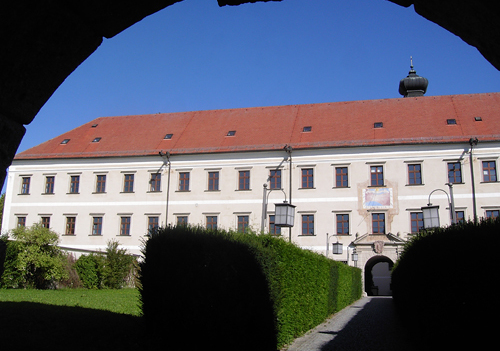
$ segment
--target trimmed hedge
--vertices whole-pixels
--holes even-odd
[[[145,242],[140,274],[142,311],[149,330],[161,335],[171,344],[172,340],[180,340],[182,344],[174,345],[173,349],[193,350],[202,347],[213,347],[219,350],[276,350],[322,322],[328,317],[361,297],[361,271],[300,248],[281,239],[267,235],[228,233],[224,231],[208,231],[202,228],[181,226],[161,229]],[[190,345],[186,345],[187,340],[193,341]]]
[[[460,334],[460,344],[468,338],[475,339],[490,340],[488,329],[489,319],[500,312],[497,296],[496,275],[500,266],[499,260],[494,253],[500,243],[500,217],[495,220],[486,220],[476,224],[469,222],[444,228],[439,228],[431,232],[425,232],[416,236],[406,244],[404,252],[393,268],[392,277],[393,298],[402,318],[422,343],[433,341],[449,342],[452,337]]]

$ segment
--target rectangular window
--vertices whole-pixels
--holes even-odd
[[[160,192],[161,190],[161,173],[153,173],[151,174],[150,185],[150,191],[153,192]]]
[[[55,177],[53,176],[48,176],[46,177],[45,188],[45,194],[53,194],[54,192],[54,187]]]
[[[422,183],[421,164],[408,164],[408,184],[411,185],[421,185]]]
[[[280,235],[281,233],[281,227],[275,225],[275,215],[269,215],[269,234],[274,235]]]
[[[456,215],[457,223],[464,223],[465,221],[465,212],[463,211],[455,211]]]
[[[188,216],[177,216],[177,225],[180,226],[187,226],[188,224]]]
[[[249,190],[250,188],[250,171],[248,170],[246,171],[239,171],[239,177],[238,190]]]
[[[127,216],[123,216],[121,217],[120,226],[120,236],[129,236],[130,234],[131,217]]]
[[[348,168],[346,167],[336,167],[335,170],[336,183],[336,187],[340,188],[343,187],[348,187]]]
[[[96,193],[105,193],[106,183],[106,175],[97,175],[96,180]]]
[[[314,184],[313,179],[313,169],[311,168],[306,168],[308,169],[303,169],[301,170],[302,176],[302,188],[313,188]]]
[[[241,215],[239,216],[238,217],[238,221],[237,228],[238,232],[243,233],[244,233],[247,231],[249,223],[249,216],[247,215]]]
[[[496,162],[494,161],[484,161],[482,162],[483,172],[483,182],[495,182],[497,181],[496,168]]]
[[[75,235],[76,217],[66,217],[66,226],[65,235]]]
[[[124,177],[124,185],[123,192],[133,192],[134,182],[134,174],[125,174]]]
[[[206,216],[206,225],[207,229],[211,229],[216,230],[217,228],[217,216]]]
[[[179,175],[179,191],[189,191],[190,172],[180,172]]]
[[[270,180],[270,189],[281,189],[281,170],[272,170],[271,169],[269,178]]]
[[[424,226],[423,221],[423,213],[421,212],[412,212],[410,213],[411,221],[411,233],[419,233],[420,230],[423,229]]]
[[[22,183],[21,194],[29,194],[30,188],[30,177],[22,177]]]
[[[159,226],[159,217],[157,216],[148,216],[148,234],[157,230]]]
[[[459,162],[452,162],[447,164],[448,168],[448,182],[451,183],[462,183],[461,167],[461,163]]]
[[[77,176],[71,176],[70,181],[70,193],[76,194],[74,193],[79,193],[79,188],[80,176],[76,175]]]
[[[337,227],[336,232],[337,235],[348,235],[349,233],[349,214],[337,214],[336,217],[336,223]]]
[[[48,228],[46,229],[50,228],[50,217],[41,217],[41,222],[43,227]]]
[[[26,225],[26,217],[24,216],[19,216],[21,217],[17,217],[17,227],[25,227]]]
[[[372,233],[375,234],[385,234],[385,214],[383,213],[373,213],[372,216]]]
[[[372,166],[370,167],[371,179],[371,186],[383,186],[384,184],[383,170],[383,166]]]
[[[491,219],[495,219],[495,218],[499,217],[500,211],[498,210],[486,210],[486,218]]]
[[[92,231],[92,235],[102,235],[102,231],[103,217],[93,217]]]
[[[314,215],[302,215],[302,235],[314,235]]]
[[[211,191],[218,191],[219,189],[219,172],[217,171],[210,171],[212,172],[208,172],[208,190]]]

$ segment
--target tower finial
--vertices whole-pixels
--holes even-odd
[[[413,63],[412,56],[410,56],[410,64],[411,62],[410,67],[412,71],[413,69]]]

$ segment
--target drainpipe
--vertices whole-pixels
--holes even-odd
[[[469,139],[470,149],[470,167],[471,175],[472,189],[473,209],[473,219],[475,224],[477,224],[477,211],[476,204],[475,183],[474,177],[473,158],[473,147],[478,144],[478,140],[476,136],[475,138],[471,138]]]
[[[291,206],[292,204],[292,159],[291,155],[292,151],[292,146],[288,145],[285,145],[284,150],[288,153],[289,159],[289,202]],[[289,227],[289,242],[291,242],[291,239],[292,227]]]

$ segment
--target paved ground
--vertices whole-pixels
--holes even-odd
[[[286,351],[360,351],[364,350],[377,351],[416,350],[417,346],[410,341],[395,311],[392,297],[365,297],[336,314],[331,318],[304,336],[295,340],[293,344],[288,347]]]

